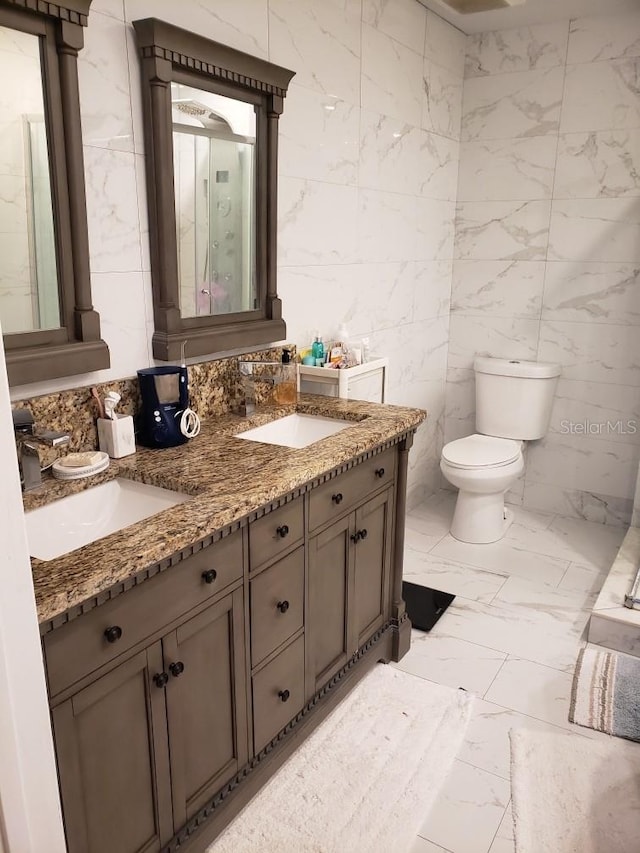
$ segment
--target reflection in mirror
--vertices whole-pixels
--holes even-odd
[[[254,310],[258,307],[255,241],[255,170],[256,114],[252,104],[174,82],[171,86],[174,171],[180,310],[182,317],[220,315]]]
[[[0,78],[5,81],[20,81],[20,85],[3,85],[0,95],[0,314],[4,333],[16,333],[58,328],[60,324],[60,313],[49,164],[39,36],[0,26]]]

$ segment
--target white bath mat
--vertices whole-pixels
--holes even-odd
[[[614,738],[609,740],[593,739],[569,733],[558,733],[520,729],[511,731],[511,778],[515,836],[517,853],[638,853],[640,845],[640,745]]]
[[[275,775],[209,849],[209,853],[387,853],[405,853],[410,850],[462,742],[469,719],[473,699],[470,694],[431,683],[380,663],[365,677]]]

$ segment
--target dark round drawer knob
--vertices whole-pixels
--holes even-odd
[[[289,602],[287,600],[283,600],[283,601],[278,602],[277,607],[277,608],[282,614],[286,613],[290,606]]]
[[[337,505],[338,505],[342,502],[343,498],[343,494],[341,493],[337,493],[333,495],[332,496],[332,501]]]
[[[104,632],[104,635],[108,643],[114,643],[118,641],[122,636],[123,632],[120,626],[115,625],[107,628]]]
[[[284,691],[279,691],[278,695],[282,702],[286,702],[290,698],[290,694],[289,690],[282,690]]]
[[[289,527],[285,524],[286,525],[279,526],[276,531],[277,535],[281,538],[285,538],[289,533]]]
[[[162,688],[168,683],[169,677],[166,672],[162,672],[157,674],[153,677],[153,681],[158,688]]]
[[[358,531],[350,535],[350,537],[352,542],[356,543],[359,541],[360,537],[360,532]]]
[[[185,667],[183,661],[178,661],[173,663],[169,665],[169,670],[172,676],[179,677],[183,672]]]
[[[378,478],[382,478],[384,476],[385,472],[384,466],[380,468],[375,470],[375,474]]]
[[[365,539],[367,538],[368,532],[366,529],[363,529],[359,531],[359,538],[364,540]]]
[[[215,569],[212,569],[202,572],[202,578],[206,584],[211,584],[215,581],[217,577],[217,573]]]

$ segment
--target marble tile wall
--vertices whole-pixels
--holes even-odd
[[[315,329],[330,338],[345,321],[353,338],[369,336],[372,350],[390,356],[389,402],[427,407],[431,418],[417,435],[411,462],[410,500],[415,503],[439,485],[438,463],[443,434],[446,367],[465,37],[415,0],[216,0],[216,4],[189,0],[93,0],[79,68],[93,295],[113,361],[110,370],[12,390],[14,400],[121,379],[153,363],[150,344],[153,326],[139,67],[131,21],[152,15],[295,70],[281,123],[279,201],[279,285],[290,342],[306,345]]]
[[[640,67],[640,12],[624,16],[594,17],[471,36],[467,38],[446,399],[445,440],[473,432],[475,404],[472,366],[474,353],[558,362],[562,370],[548,436],[528,447],[526,471],[509,498],[528,507],[619,525],[630,521],[640,452],[640,95],[637,84]]]

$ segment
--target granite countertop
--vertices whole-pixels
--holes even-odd
[[[32,569],[39,622],[48,622],[177,552],[248,516],[269,502],[288,493],[328,471],[373,448],[417,428],[427,415],[423,410],[299,394],[297,404],[259,412],[247,418],[229,414],[203,423],[200,435],[179,447],[162,450],[138,449],[137,454],[112,462],[105,473],[73,482],[48,479],[38,488],[24,495],[25,511],[116,477],[124,477],[186,493],[192,496],[188,501],[48,562],[32,558]],[[354,421],[352,427],[300,450],[236,439],[235,434],[296,411]]]

